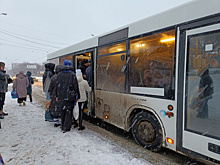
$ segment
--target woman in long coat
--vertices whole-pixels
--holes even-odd
[[[19,74],[16,75],[16,79],[14,81],[13,85],[13,89],[16,89],[18,96],[18,100],[17,100],[20,106],[21,106],[21,104],[22,102],[25,107],[26,104],[25,103],[27,95],[27,88],[29,84],[28,78],[27,77],[22,70],[21,72],[20,70]]]

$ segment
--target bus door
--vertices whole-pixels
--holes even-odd
[[[82,61],[91,59],[91,57],[89,56],[80,55],[76,55],[75,58],[75,63],[74,61],[75,66],[75,70],[79,68],[79,66]]]
[[[180,55],[184,56],[185,63],[183,69],[184,80],[178,80],[183,82],[182,86],[183,90],[182,108],[182,114],[179,115],[182,117],[182,132],[176,136],[181,135],[182,139],[178,140],[182,143],[182,151],[188,154],[193,154],[206,159],[211,158],[220,161],[220,23],[204,26],[196,26],[199,28],[190,28],[190,30],[185,29],[180,31]],[[181,53],[181,51],[185,53]]]
[[[89,78],[84,75],[92,89],[92,92],[89,92],[87,95],[87,101],[85,106],[84,107],[84,112],[90,115],[94,115],[94,106],[93,102],[94,98],[94,91],[93,93],[94,89],[94,73],[93,69],[91,69],[91,79],[89,80],[87,79]],[[75,70],[80,68],[80,63],[85,61],[89,61],[90,59],[90,61],[89,65],[93,68],[94,63],[93,62],[93,57],[94,51],[90,51],[90,52],[83,53],[75,55],[74,58],[75,56],[74,60]]]

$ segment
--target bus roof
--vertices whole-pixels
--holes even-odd
[[[141,34],[146,33],[153,31],[176,25],[193,20],[204,17],[219,13],[220,11],[219,7],[220,5],[220,0],[195,0],[176,7],[149,17],[143,19],[129,24],[113,30],[111,31],[98,36],[96,36],[73,45],[54,52],[47,55],[48,60],[52,59],[75,52],[91,48],[98,46],[98,41],[99,37],[101,37],[123,29],[128,28],[128,38],[136,36]]]

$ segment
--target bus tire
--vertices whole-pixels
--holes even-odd
[[[151,150],[155,152],[159,151],[162,147],[163,136],[162,135],[162,130],[160,124],[156,118],[156,117],[149,113],[145,112],[139,112],[135,117],[132,124],[132,132],[133,136],[137,143],[144,147],[145,148]]]

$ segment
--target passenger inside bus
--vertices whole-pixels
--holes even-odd
[[[141,82],[142,86],[145,87],[152,87],[153,85],[153,76],[151,72],[147,69],[145,71],[144,69],[143,76],[143,80],[142,81],[144,82]]]
[[[80,61],[79,65],[79,69],[81,69],[83,75],[85,75],[85,72],[87,68],[89,65],[89,61],[87,59],[83,59],[85,60]]]

